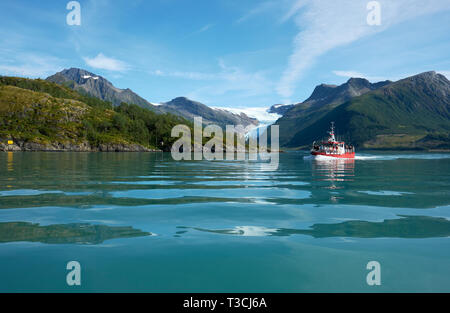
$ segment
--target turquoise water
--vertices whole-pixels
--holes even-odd
[[[123,153],[0,153],[0,292],[76,292],[80,291],[113,292],[407,292],[450,291],[450,154],[398,153],[393,152],[361,153],[354,162],[310,160],[303,152],[281,153],[278,171],[268,172],[260,162],[210,161],[174,162],[169,154]],[[68,286],[66,281],[68,261],[78,261],[81,266],[81,286]],[[369,286],[366,281],[368,261],[378,261],[381,266],[381,286]]]

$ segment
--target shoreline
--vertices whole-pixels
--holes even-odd
[[[162,150],[148,148],[138,144],[101,144],[97,146],[92,146],[87,143],[76,144],[66,143],[61,143],[43,144],[32,142],[17,142],[13,144],[8,144],[0,143],[0,152],[162,152]]]

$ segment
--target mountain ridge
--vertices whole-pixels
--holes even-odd
[[[52,82],[63,85],[75,90],[111,103],[115,106],[119,106],[123,102],[130,104],[134,104],[152,111],[158,111],[156,106],[153,105],[149,102],[135,93],[130,88],[121,89],[114,86],[110,81],[103,77],[95,74],[83,69],[75,68],[69,68],[57,73],[46,78],[46,80]]]
[[[274,104],[276,105],[272,105],[267,111],[268,113],[281,115],[281,116],[285,115],[288,111],[294,107],[295,107],[295,104]]]
[[[331,85],[323,84],[316,86],[312,94],[303,102],[296,104],[283,115],[275,124],[280,126],[280,145],[284,146],[288,146],[291,139],[298,133],[315,122],[336,107],[349,100],[354,97],[362,95],[370,91],[378,89],[391,83],[390,81],[379,82],[374,84],[370,83],[367,79],[359,78],[350,78],[346,83],[339,85]]]
[[[435,147],[442,148],[450,147],[447,136],[450,130],[450,82],[443,75],[430,71],[402,79],[396,82],[391,82],[359,96],[353,97],[327,111],[314,121],[295,133],[288,141],[282,143],[287,147],[305,147],[326,131],[331,121],[336,122],[337,130],[345,138],[359,147],[370,148],[431,148]],[[283,118],[276,122],[283,124]],[[286,130],[286,124],[279,127]]]
[[[193,120],[194,116],[202,116],[204,125],[215,124],[224,128],[227,125],[241,125],[245,127],[253,125],[257,126],[260,122],[256,119],[248,116],[242,112],[238,114],[225,110],[212,108],[200,102],[192,100],[186,97],[177,97],[168,102],[163,103],[158,107],[162,112],[180,115],[189,120]]]
[[[122,103],[135,104],[141,107],[160,114],[166,113],[170,113],[192,121],[194,116],[202,116],[204,124],[216,124],[222,127],[226,125],[241,125],[246,126],[259,124],[258,120],[247,116],[245,113],[237,114],[224,110],[215,110],[202,103],[183,97],[177,97],[170,101],[156,105],[141,97],[128,88],[124,89],[117,88],[109,81],[105,78],[83,69],[75,68],[69,68],[50,76],[45,80],[68,87],[74,90],[105,101],[111,102],[113,106],[118,106]]]

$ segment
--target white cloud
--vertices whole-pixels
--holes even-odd
[[[375,82],[387,80],[389,79],[384,77],[378,76],[373,76],[364,74],[360,72],[351,70],[344,71],[338,70],[333,71],[333,73],[337,76],[348,78],[364,78],[372,82]]]
[[[277,1],[268,1],[262,2],[258,5],[249,11],[241,17],[235,22],[238,24],[244,22],[253,17],[260,14],[267,12],[271,10],[276,6],[279,5],[279,0]]]
[[[285,15],[282,17],[281,22],[284,22],[288,20],[296,14],[297,14],[299,10],[306,6],[307,2],[305,1],[295,1],[294,3]]]
[[[128,65],[125,63],[119,60],[113,58],[107,57],[102,53],[99,53],[96,57],[92,58],[85,57],[83,58],[87,65],[97,69],[102,69],[112,71],[124,71],[128,69]]]
[[[252,72],[246,71],[239,67],[226,65],[223,60],[219,60],[218,64],[220,69],[218,72],[213,72],[209,73],[205,72],[173,71],[168,71],[156,70],[148,72],[152,75],[164,77],[179,78],[193,80],[206,81],[207,84],[197,89],[190,92],[187,96],[194,99],[214,99],[227,93],[234,92],[239,92],[241,97],[245,97],[258,96],[271,93],[273,91],[274,83],[268,79],[266,73],[262,71]]]
[[[201,33],[206,31],[210,29],[213,25],[212,24],[208,24],[204,26],[195,33]]]
[[[450,71],[437,71],[437,73],[441,74],[445,76],[446,76],[446,78],[450,80]]]
[[[47,68],[43,68],[39,66],[31,65],[0,65],[0,71],[1,71],[8,75],[16,75],[24,77],[42,77],[46,75],[43,73],[47,73],[49,72]]]
[[[271,80],[267,78],[267,73],[262,71],[250,72],[236,66],[227,66],[221,59],[219,62],[220,71],[217,73],[198,73],[194,77],[202,78],[209,83],[187,94],[190,98],[197,99],[207,102],[211,101],[216,102],[217,98],[226,94],[235,96],[238,102],[241,103],[245,102],[247,98],[257,97],[270,94],[273,90],[274,84]]]
[[[213,80],[218,79],[218,75],[213,73],[192,72],[186,71],[188,72],[178,71],[169,71],[153,70],[155,71],[150,71],[149,74],[156,76],[164,77],[179,78],[191,80]]]
[[[381,7],[381,18],[382,24],[378,26],[369,26],[366,19],[368,14],[367,7],[368,0],[338,0],[334,1],[324,0],[297,0],[287,14],[283,18],[284,22],[294,17],[295,22],[300,30],[294,39],[292,52],[289,58],[288,64],[278,84],[277,89],[278,94],[286,98],[291,97],[296,84],[321,55],[337,47],[349,44],[359,39],[385,30],[393,25],[418,16],[433,13],[438,11],[450,9],[450,1],[432,0],[425,1],[419,0],[379,0]]]
[[[158,70],[149,71],[148,73],[152,75],[163,77],[181,78],[185,79],[194,80],[211,80],[218,79],[220,75],[213,73],[208,73],[189,71],[163,71],[158,69]]]
[[[359,72],[355,71],[340,71],[334,70],[333,73],[338,76],[352,78],[365,78],[367,77],[363,74]]]
[[[214,24],[207,24],[198,29],[186,35],[186,39],[187,38],[194,35],[200,34],[207,31],[213,27],[214,27]]]
[[[49,56],[44,56],[31,54],[25,53],[27,54],[18,53],[20,54],[14,54],[7,56],[11,59],[1,57],[5,63],[0,64],[0,74],[26,77],[35,78],[39,77],[44,78],[53,74],[59,71],[64,67],[58,64],[61,64],[61,60],[57,58]]]

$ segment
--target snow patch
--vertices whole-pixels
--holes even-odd
[[[259,122],[258,126],[254,125],[249,125],[246,129],[246,138],[253,138],[257,137],[266,131],[268,127],[276,122],[281,116],[281,115],[274,113],[267,113],[268,109],[264,107],[235,108],[230,108],[216,107],[212,109],[227,111],[239,115],[243,113],[252,118],[256,118]]]
[[[93,77],[89,75],[85,75],[81,77],[84,79],[88,79],[91,78],[95,80],[98,80],[100,78],[98,77]]]
[[[231,108],[217,107],[213,107],[213,109],[228,111],[232,113],[240,115],[242,113],[243,113],[252,118],[255,118],[262,123],[274,122],[280,118],[281,116],[277,114],[273,113],[269,113],[267,112],[267,108],[263,107],[259,107],[239,108]]]

